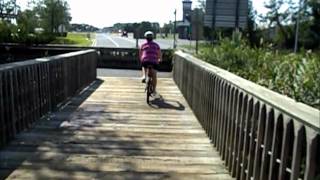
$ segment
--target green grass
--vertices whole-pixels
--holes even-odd
[[[90,46],[92,43],[92,39],[94,39],[95,38],[93,33],[91,33],[89,39],[87,33],[68,33],[67,37],[58,37],[53,41],[49,44],[66,44],[73,45],[86,46]]]

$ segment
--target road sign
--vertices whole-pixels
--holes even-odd
[[[234,27],[245,28],[247,24],[248,8],[248,0],[206,0],[205,26],[212,27]]]

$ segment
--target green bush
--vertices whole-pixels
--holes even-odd
[[[201,44],[198,57],[203,60],[216,66],[220,67],[236,74],[244,78],[266,87],[270,89],[293,98],[297,101],[307,104],[316,108],[320,109],[320,54],[309,52],[302,52],[298,54],[274,50],[266,46],[259,48],[251,48],[247,42],[239,37],[233,40],[227,39],[222,39],[218,45],[213,46],[209,44]]]
[[[12,35],[12,30],[13,28],[11,24],[5,21],[0,20],[0,43],[9,42],[12,40],[11,33]]]

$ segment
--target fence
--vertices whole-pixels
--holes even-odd
[[[320,111],[264,88],[221,69],[204,62],[178,51],[174,56],[174,79],[214,145],[220,154],[232,176],[242,180],[247,179],[267,179],[272,180],[277,179],[282,180],[289,179],[293,180],[300,179],[312,180],[320,178]]]
[[[98,49],[100,53],[100,57],[98,63],[98,67],[101,68],[117,68],[136,69],[141,69],[141,65],[139,59],[139,53],[138,49],[134,48],[96,48]],[[162,71],[171,71],[172,69],[172,51],[170,50],[162,50],[162,61],[159,66],[159,70]]]
[[[4,145],[16,136],[16,134],[30,127],[34,121],[38,120],[49,112],[54,110],[69,98],[88,85],[96,79],[97,52],[93,50],[86,50],[45,58],[7,64],[0,67],[0,147]]]
[[[31,59],[39,57],[55,55],[59,54],[72,52],[89,49],[93,49],[99,52],[101,54],[98,58],[98,68],[112,68],[135,69],[141,69],[141,66],[138,55],[139,52],[137,48],[118,48],[96,47],[87,47],[65,46],[61,45],[51,46],[47,45],[35,46],[28,46],[13,44],[0,44],[0,64],[18,61],[23,61],[26,59]],[[162,49],[163,57],[163,61],[160,63],[159,68],[160,71],[172,71],[172,50],[168,49]]]

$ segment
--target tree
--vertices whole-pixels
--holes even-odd
[[[169,33],[173,33],[174,32],[173,28],[174,30],[174,26],[172,22],[170,20],[169,24],[167,24],[165,23],[162,29],[162,32],[165,33],[166,38]]]
[[[19,11],[19,6],[17,6],[16,1],[17,0],[0,0],[0,19],[5,20],[15,19],[17,15],[18,9]]]
[[[19,12],[17,18],[17,23],[19,30],[19,32],[28,34],[29,33],[33,33],[35,32],[35,28],[39,27],[39,19],[37,17],[35,12],[31,10],[27,9],[27,10]]]
[[[252,2],[252,0],[249,0],[248,9],[247,27],[245,30],[245,34],[246,34],[249,41],[251,45],[257,45],[259,40],[259,38],[257,36],[257,32],[255,30],[256,23],[255,22],[256,17],[257,13],[256,10],[254,10]]]
[[[199,7],[197,7],[203,10],[201,11],[205,11],[206,7],[206,0],[198,0]]]
[[[293,8],[293,4],[291,0],[271,0],[264,6],[269,10],[264,19],[265,22],[268,22],[269,26],[269,28],[272,27],[278,27],[280,36],[278,36],[276,41],[277,41],[279,45],[285,45],[286,47],[294,45],[293,44],[293,39],[294,35],[292,27],[290,28],[288,25],[292,24],[293,15],[294,15],[296,10],[297,9]]]
[[[320,4],[318,0],[308,0],[306,4],[311,10],[310,16],[312,16],[308,18],[312,19],[312,21],[309,29],[310,31],[310,36],[309,38],[313,40],[313,45],[312,43],[311,48],[315,48],[320,46]]]
[[[12,26],[14,26],[10,23],[9,22],[0,20],[0,43],[6,42],[10,42],[12,39],[11,35],[12,33]]]
[[[41,0],[37,2],[35,3],[37,3],[34,9],[36,11],[40,18],[40,22],[42,27],[44,28],[45,32],[52,33],[50,34],[56,33],[59,31],[59,27],[63,26],[65,27],[69,27],[69,24],[72,18],[69,12],[69,6],[66,0]]]
[[[74,23],[76,24],[72,24],[70,25],[70,29],[71,31],[82,32],[95,32],[99,30],[100,29],[91,25],[85,24],[78,24]]]
[[[298,17],[300,17],[299,29],[299,46],[304,48],[311,49],[316,48],[320,46],[320,4],[318,0],[299,0],[302,4],[299,6],[291,0],[270,0],[266,7],[270,10],[264,18],[265,22],[269,22],[269,27],[274,27],[279,30],[280,35],[276,39],[276,43],[287,48],[292,48],[294,43],[295,33],[297,22]],[[284,10],[282,9],[287,8]]]

